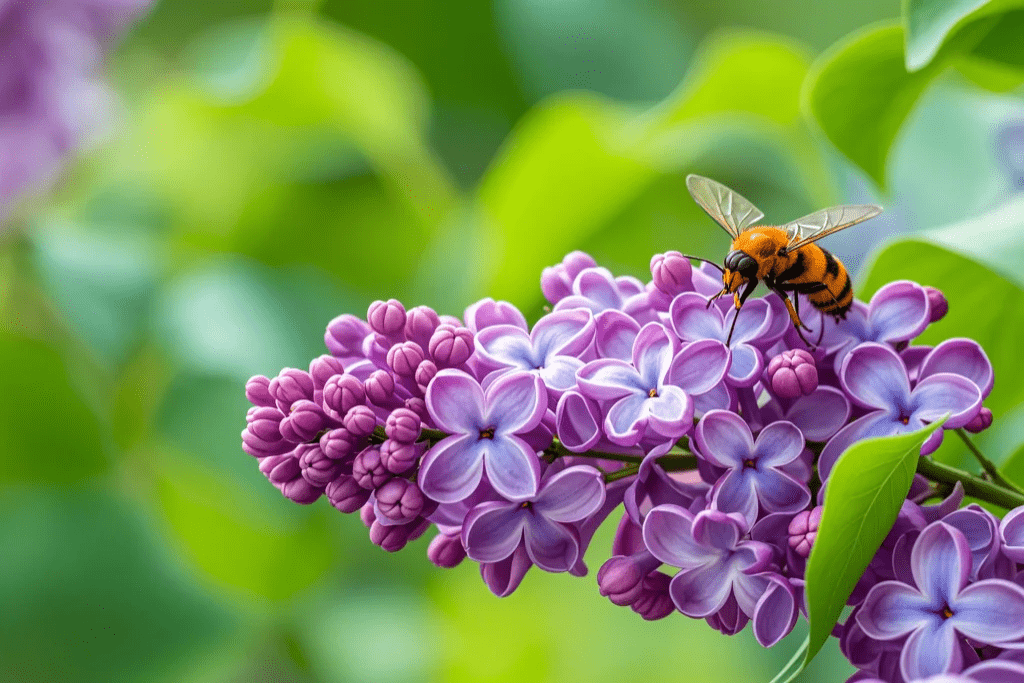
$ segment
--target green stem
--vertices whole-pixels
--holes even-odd
[[[918,461],[917,472],[934,481],[949,484],[961,483],[967,495],[989,502],[1004,508],[1009,509],[1024,505],[1024,494],[1014,490],[1009,490],[992,482],[970,473],[935,461],[929,457],[920,457]]]
[[[954,430],[981,465],[985,471],[993,481],[1003,487],[1024,495],[1024,490],[1004,478],[999,471],[997,466],[980,451],[966,434],[963,428]]]
[[[614,481],[638,474],[638,466],[627,466],[622,469],[604,474],[604,479],[606,483],[610,483]]]

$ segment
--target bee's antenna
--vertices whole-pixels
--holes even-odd
[[[713,302],[719,298],[726,293],[726,289],[724,287],[723,289],[708,299],[706,305],[706,309],[709,309]]]
[[[824,315],[822,315],[820,319],[820,324],[821,326],[816,346],[820,346],[823,338],[824,333],[825,321]]]
[[[729,347],[731,343],[731,339],[735,328],[739,313],[741,309],[735,309],[735,313],[734,317],[725,346]]]
[[[724,274],[724,269],[716,263],[708,259],[696,256],[682,254],[683,257],[689,259],[701,261],[709,264]]]

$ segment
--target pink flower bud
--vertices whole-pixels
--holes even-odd
[[[325,411],[332,419],[341,420],[354,406],[365,404],[366,396],[363,383],[351,375],[343,374],[330,377],[323,389],[322,405]]]
[[[359,485],[368,490],[376,489],[393,476],[386,470],[380,458],[380,450],[376,447],[368,447],[359,453],[354,460],[352,468],[352,475]]]
[[[656,288],[667,295],[672,296],[693,289],[691,280],[692,268],[690,261],[677,251],[669,251],[663,254],[657,254],[651,258],[650,266],[653,282]]]
[[[462,562],[466,556],[466,552],[458,535],[453,536],[440,533],[431,540],[427,552],[429,560],[438,567],[447,568],[453,568]]]
[[[397,408],[387,418],[385,426],[385,432],[389,439],[406,444],[414,443],[420,436],[420,416],[407,408]]]
[[[360,509],[368,500],[371,492],[361,487],[350,474],[340,474],[326,486],[325,493],[332,506],[344,513],[351,513]]]
[[[990,409],[986,407],[982,407],[979,412],[964,428],[971,433],[979,433],[990,427],[993,421],[993,415]]]
[[[930,316],[930,322],[934,323],[942,319],[948,312],[949,307],[948,302],[943,293],[936,288],[927,285],[925,288],[929,304]]]
[[[354,454],[354,437],[343,427],[328,431],[321,436],[320,442],[320,448],[327,457],[333,460],[343,460]]]
[[[417,343],[407,341],[395,345],[390,348],[387,353],[387,363],[397,375],[407,377],[412,377],[420,364],[424,359],[423,351]]]
[[[283,413],[288,414],[293,404],[301,400],[314,400],[314,386],[312,377],[305,371],[293,368],[284,368],[278,375],[269,382],[268,391],[274,397],[278,407]]]
[[[380,447],[380,457],[385,468],[390,472],[396,474],[403,474],[410,471],[425,451],[425,446],[421,444],[410,444],[388,439]]]
[[[789,399],[796,398],[802,395],[809,395],[818,388],[818,374],[814,359],[811,354],[802,349],[793,349],[785,351],[771,359],[769,363],[767,373],[772,390],[780,397]]]
[[[247,400],[255,406],[264,407],[275,407],[276,403],[274,398],[269,391],[270,380],[266,377],[262,375],[256,375],[249,379],[246,384],[245,391]]]
[[[808,557],[812,548],[820,522],[823,509],[822,505],[818,506],[809,511],[801,511],[791,521],[788,529],[789,533],[789,545],[799,556]]]
[[[377,515],[377,520],[384,524],[408,524],[417,518],[431,502],[426,499],[417,485],[413,482],[399,478],[392,478],[375,490],[375,511]],[[430,504],[431,509],[437,504]]]
[[[467,328],[458,328],[443,323],[437,329],[431,338],[429,345],[429,352],[438,367],[455,367],[461,365],[467,361],[474,351],[475,345],[472,331]]]
[[[391,374],[383,370],[375,370],[367,379],[364,384],[364,387],[367,398],[374,403],[381,406],[385,406],[389,401],[394,393],[395,385],[395,381]]]
[[[408,311],[405,324],[405,335],[408,340],[414,342],[424,349],[428,347],[430,338],[440,323],[440,317],[434,310],[426,306],[417,306]]]
[[[303,443],[311,440],[327,426],[327,418],[320,406],[310,400],[300,400],[293,405],[292,410],[281,422],[280,428],[282,436],[286,439],[296,443]]]
[[[377,424],[376,416],[368,406],[362,405],[358,405],[349,410],[344,419],[343,425],[353,437],[360,438],[370,435],[374,430]]]
[[[417,386],[421,391],[425,393],[430,382],[436,374],[438,369],[435,363],[430,360],[423,360],[417,368],[414,377]]]
[[[322,355],[310,361],[309,373],[313,380],[314,386],[314,391],[322,391],[325,385],[330,378],[336,375],[340,375],[344,373],[344,368],[340,360],[330,355]]]
[[[406,322],[406,312],[404,306],[394,298],[387,301],[376,301],[370,304],[367,314],[367,320],[371,328],[380,335],[393,336],[404,330]]]
[[[342,465],[339,461],[328,458],[318,444],[305,444],[296,449],[296,453],[300,453],[299,462],[302,470],[301,475],[308,482],[314,486],[322,488],[327,486],[341,471]]]

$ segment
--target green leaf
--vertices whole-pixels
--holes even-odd
[[[828,480],[823,513],[818,533],[807,564],[805,594],[810,628],[808,649],[804,664],[810,662],[827,640],[857,582],[894,523],[912,482],[921,446],[933,432],[941,426],[944,419],[914,433],[865,440],[854,444],[839,458]]]
[[[1020,485],[1024,485],[1024,443],[1022,443],[1015,452],[1009,455],[1002,467],[1000,469],[1001,473],[1009,480]]]
[[[996,381],[992,392],[985,402],[997,419],[1024,400],[1024,369],[1020,362],[1020,339],[1024,338],[1024,288],[971,259],[940,246],[924,241],[925,238],[895,242],[879,252],[865,268],[866,275],[864,284],[858,288],[858,298],[867,301],[878,288],[893,280],[906,279],[938,288],[944,293],[949,303],[949,312],[942,320],[929,326],[914,343],[934,345],[952,337],[968,337],[980,342],[994,367]]]
[[[909,72],[917,71],[926,66],[936,55],[947,37],[959,23],[989,2],[989,0],[903,0],[903,17],[906,34],[906,67]]]
[[[805,111],[812,115],[834,146],[883,188],[886,182],[886,162],[889,151],[905,119],[926,87],[940,70],[934,63],[911,74],[905,69],[903,59],[903,29],[899,25],[889,24],[865,29],[849,36],[820,57],[809,73],[804,94]]]

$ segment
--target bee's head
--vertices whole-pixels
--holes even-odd
[[[724,263],[725,269],[723,276],[723,281],[730,291],[736,291],[741,285],[757,276],[758,264],[754,258],[740,250],[733,250],[727,255]]]

